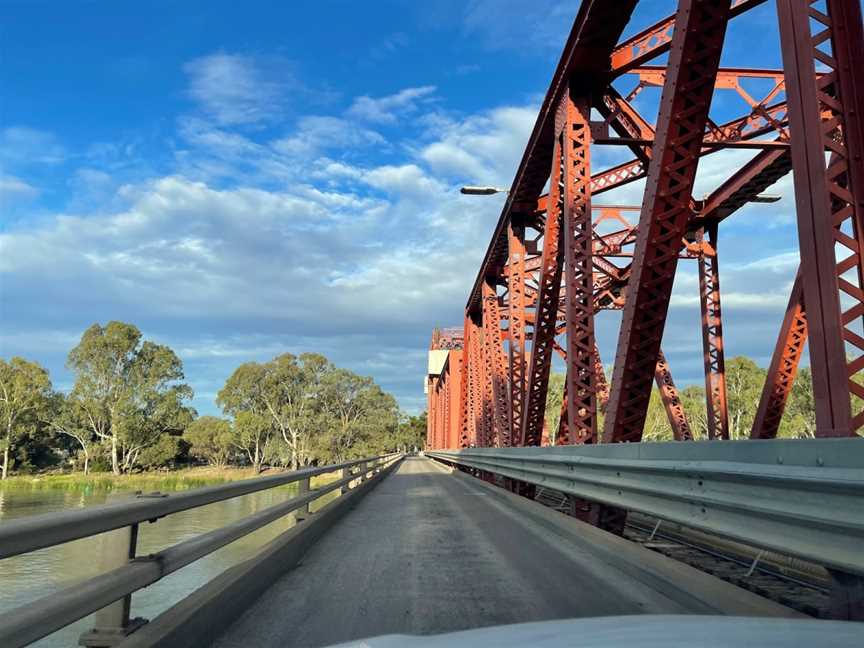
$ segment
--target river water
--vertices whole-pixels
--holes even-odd
[[[0,561],[0,614],[87,579],[99,573],[99,549],[101,537],[93,536]],[[293,524],[293,517],[289,515],[191,564],[132,596],[132,615],[151,619],[231,566],[253,555],[257,549]],[[138,555],[155,552],[283,501],[296,493],[296,483],[167,516],[154,523],[144,523],[139,526]],[[85,491],[45,490],[15,487],[7,490],[0,489],[0,525],[11,519],[100,504],[132,493],[100,490]],[[86,618],[57,632],[32,645],[48,648],[77,646],[80,634],[92,627],[92,619]]]

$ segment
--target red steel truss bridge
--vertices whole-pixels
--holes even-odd
[[[750,19],[765,0],[680,1],[676,13],[623,40],[637,2],[585,1],[581,4],[465,306],[463,327],[434,330],[429,352],[427,453],[530,499],[557,487],[570,499],[568,512],[593,525],[621,535],[630,510],[649,511],[637,494],[639,477],[622,489],[623,469],[604,473],[603,484],[589,483],[597,462],[621,461],[628,472],[645,459],[644,488],[650,490],[654,475],[647,459],[710,463],[779,449],[778,430],[806,347],[809,353],[815,404],[815,438],[796,442],[820,466],[819,449],[829,439],[847,439],[857,453],[864,425],[864,76],[861,6],[859,0],[776,1],[781,66],[723,67],[726,28]],[[731,441],[724,354],[721,277],[722,224],[748,203],[777,200],[764,192],[789,173],[793,178],[800,260],[758,404],[747,439]],[[689,264],[697,266],[706,410],[699,432],[689,422],[662,345],[676,273]],[[705,196],[693,191],[701,160],[728,149],[751,149],[747,163],[727,166],[726,177]],[[692,498],[676,517],[679,522],[743,538],[740,529],[722,528],[698,501],[704,481],[697,479],[666,495]],[[621,311],[611,378],[605,373],[595,334],[595,317],[603,310]],[[649,400],[656,385],[676,443],[654,444],[642,440]],[[547,424],[547,397],[553,364],[563,365],[566,378],[557,426]],[[645,183],[640,202],[619,205],[603,196],[639,179]],[[660,99],[650,112],[636,108],[651,88]],[[625,161],[610,166],[610,149]],[[773,460],[783,465],[782,451]]]
[[[384,637],[361,645],[469,645],[860,646],[864,604],[864,260],[864,32],[860,0],[775,0],[783,69],[721,67],[726,28],[770,6],[765,0],[678,0],[676,13],[624,40],[637,0],[583,0],[468,299],[461,327],[433,331],[427,375],[428,435],[422,457],[403,451],[180,492],[129,495],[109,503],[0,522],[0,569],[71,542],[69,557],[86,556],[94,573],[50,591],[12,593],[18,606],[0,613],[0,647],[17,647],[66,631],[58,645],[149,647],[321,646],[382,635],[456,633],[437,638]],[[748,439],[730,439],[720,285],[721,224],[749,202],[770,200],[764,190],[793,172],[800,262]],[[704,433],[690,426],[661,344],[679,263],[697,265],[706,401]],[[247,557],[146,620],[136,615],[137,592],[266,526],[274,533]],[[140,552],[138,540],[167,517],[264,491],[273,493],[266,505],[237,504],[238,517],[218,528],[201,527],[173,545]],[[809,352],[815,402],[815,439],[775,438],[805,349]],[[700,160],[726,149],[747,149],[751,158],[704,197],[693,192]],[[595,337],[595,316],[604,309],[621,311],[612,379],[607,379]],[[642,440],[652,385],[657,385],[675,440],[662,443]],[[544,423],[552,362],[566,366],[564,397],[553,436]],[[636,181],[645,182],[641,205],[617,204],[601,195]],[[624,162],[603,166],[602,148],[615,151]],[[644,97],[660,95],[651,116]],[[91,536],[100,548],[79,553]]]

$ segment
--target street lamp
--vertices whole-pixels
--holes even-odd
[[[460,190],[461,193],[467,195],[491,195],[499,193],[509,193],[509,190],[490,186],[463,186]]]
[[[749,202],[756,203],[775,203],[781,200],[782,196],[773,194],[760,194],[750,198]]]

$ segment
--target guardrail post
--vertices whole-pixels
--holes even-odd
[[[295,511],[295,521],[298,523],[310,516],[310,504],[306,503]],[[310,485],[311,479],[309,477],[302,479],[298,482],[298,496],[303,496],[310,492]]]
[[[351,471],[350,467],[346,467],[341,470],[341,477],[344,479],[351,475]],[[340,494],[346,494],[350,489],[350,482],[343,485],[340,489]]]
[[[95,648],[108,648],[120,643],[130,634],[148,622],[145,618],[130,619],[131,593],[96,612],[94,616],[94,627],[89,631],[82,634],[79,640],[80,645]],[[106,532],[101,535],[99,546],[100,564],[100,571],[104,573],[126,565],[135,558],[137,545],[138,523],[133,525]],[[109,497],[109,501],[118,497]]]
[[[360,465],[360,473],[359,482],[361,483],[365,482],[367,478],[368,466],[367,462],[362,462]]]

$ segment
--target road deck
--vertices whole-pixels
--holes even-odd
[[[258,646],[318,646],[383,634],[430,634],[493,625],[564,618],[633,614],[748,614],[768,616],[792,616],[789,610],[616,537],[464,475],[450,473],[427,458],[408,458],[308,552],[301,564],[278,581],[214,644],[219,648]]]

